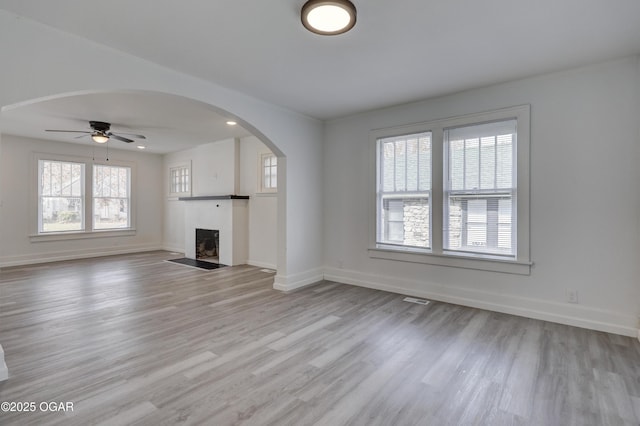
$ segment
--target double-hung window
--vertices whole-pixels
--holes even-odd
[[[375,229],[369,251],[370,257],[512,273],[528,274],[531,263],[529,257],[529,106],[521,106],[483,113],[394,128],[375,130],[371,134],[375,150],[376,178]]]
[[[431,164],[431,132],[426,132],[418,133],[380,139],[378,145],[378,154],[380,167],[377,204],[380,215],[377,232],[377,240],[379,244],[403,246],[421,248],[427,248],[431,246],[430,236]]]
[[[444,250],[512,256],[516,254],[517,207],[515,203],[517,194],[515,153],[517,138],[516,120],[510,120],[446,129],[444,133],[444,221]]]
[[[94,229],[109,229],[130,228],[130,168],[126,167],[98,165],[93,165],[93,213],[94,217],[93,224]]]
[[[85,225],[84,220],[84,183],[85,165],[81,163],[62,161],[40,160],[38,165],[40,181],[39,190],[39,214],[38,223],[40,232],[82,231]]]
[[[72,234],[82,234],[89,235],[96,231],[112,231],[133,230],[132,199],[131,193],[133,168],[125,162],[107,165],[94,163],[91,159],[42,154],[36,154],[37,174],[37,214],[37,232],[33,237],[45,236],[49,238],[62,233],[68,237]]]

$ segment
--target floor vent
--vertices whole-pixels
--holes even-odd
[[[428,300],[411,297],[406,297],[402,300],[404,301],[418,304],[422,305],[426,305],[430,302]]]

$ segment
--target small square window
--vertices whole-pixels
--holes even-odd
[[[260,156],[259,172],[260,180],[260,192],[264,193],[277,192],[277,157],[271,153],[265,153]]]
[[[191,164],[181,164],[169,168],[169,196],[189,196],[191,193]]]

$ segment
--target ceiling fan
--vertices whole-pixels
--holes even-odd
[[[115,133],[110,131],[111,124],[106,122],[94,121],[88,121],[92,130],[90,131],[68,130],[44,130],[50,132],[79,133],[90,135],[93,140],[97,143],[105,143],[111,138],[128,143],[132,143],[135,141],[121,135],[125,135],[133,138],[142,139],[147,139],[144,135],[121,133]],[[81,137],[86,135],[82,135]]]

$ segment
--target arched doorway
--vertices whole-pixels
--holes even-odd
[[[188,152],[193,163],[197,162],[196,169],[204,170],[197,195],[224,193],[235,194],[239,190],[237,181],[229,184],[234,179],[221,174],[229,170],[205,170],[210,164],[199,154],[216,150],[197,148],[223,141],[227,145],[254,145],[258,153],[262,146],[278,158],[278,181],[284,183],[285,167],[284,155],[273,142],[241,117],[207,103],[181,96],[159,92],[130,91],[83,91],[36,99],[4,107],[0,116],[1,129],[6,134],[5,147],[9,146],[10,138],[16,136],[30,141],[29,152],[44,151],[57,153],[62,142],[69,145],[56,154],[96,156],[104,154],[90,140],[63,133],[46,133],[45,129],[85,129],[88,120],[108,121],[114,124],[114,130],[136,133],[143,133],[147,136],[145,154],[164,157],[180,157],[180,153]],[[91,237],[73,242],[64,241],[51,251],[51,246],[37,245],[12,232],[5,236],[7,242],[20,239],[21,243],[11,244],[13,253],[0,253],[6,265],[96,255],[136,249],[147,249],[155,244],[155,240],[149,238],[151,230],[141,227],[154,212],[149,209],[139,208],[135,235],[123,235],[109,242],[120,248],[107,250],[107,243],[102,242],[92,247]],[[161,183],[162,216],[170,219],[162,223],[162,247],[175,248],[176,238],[169,245],[163,237],[169,233],[166,229],[177,229],[178,225],[169,222],[177,217],[168,205],[165,193],[169,161],[162,161],[162,180],[166,183]],[[271,227],[276,229],[277,242],[284,241],[284,213],[285,185],[279,185]],[[139,183],[138,193],[147,192],[145,187],[152,179],[141,176],[158,165],[144,163],[137,172]],[[142,152],[125,144],[119,146],[108,143],[113,152],[131,150],[131,156],[140,156]],[[24,150],[6,148],[4,156],[24,156]],[[233,156],[221,162],[240,166],[239,154],[232,151]],[[274,256],[272,266],[278,269],[284,256]],[[238,123],[232,130],[225,122],[231,120]],[[30,222],[26,226],[33,230],[33,218],[21,218]],[[270,251],[282,251],[275,242]],[[214,187],[224,181],[224,190]],[[5,217],[11,216],[11,209],[5,209]],[[49,147],[44,141],[52,141]],[[231,174],[239,172],[232,168]],[[33,176],[33,165],[29,174]],[[150,220],[157,225],[158,220]]]

